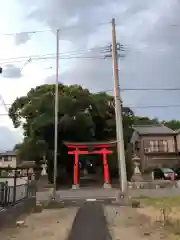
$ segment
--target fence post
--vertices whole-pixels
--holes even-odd
[[[3,198],[4,205],[7,205],[9,203],[8,192],[8,181],[7,181],[2,185],[4,185],[3,188],[3,192],[4,192],[3,196],[4,200]]]
[[[3,184],[0,184],[0,207],[3,203],[3,193],[4,195],[3,186],[4,188]]]
[[[15,169],[14,181],[13,192],[13,203],[17,202],[16,201],[16,192],[17,178],[17,170]]]
[[[29,168],[27,168],[27,182],[26,187],[27,185],[26,194],[27,199],[29,196]]]

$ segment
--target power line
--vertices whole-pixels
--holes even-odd
[[[107,51],[107,46],[105,45],[101,45],[103,46],[98,46],[90,48],[83,48],[72,50],[73,51],[61,52],[59,53],[59,57],[61,57],[61,55],[67,55],[82,54],[86,54],[96,50],[100,52],[101,53],[103,53]],[[55,53],[47,53],[45,54],[40,54],[34,55],[22,56],[5,59],[0,59],[0,61],[14,60],[23,59],[30,58],[28,57],[35,58],[47,56],[53,56],[57,54]]]
[[[104,60],[106,59],[102,56],[73,56],[71,57],[62,57],[58,60],[60,61],[61,60],[65,60],[78,59],[93,60],[95,59],[100,60]],[[32,63],[38,61],[50,60],[55,59],[55,56],[51,56],[53,57],[41,57],[34,59],[32,59]],[[15,63],[19,63],[23,62],[22,60],[20,61],[21,60],[17,61],[5,62],[1,63],[2,65],[5,64]]]
[[[106,46],[99,46],[97,47],[90,48],[88,49],[80,49],[68,52],[62,52],[59,54],[60,60],[63,59],[74,59],[78,58],[87,59],[105,59],[105,58],[104,54],[108,51]],[[1,64],[16,63],[24,61],[27,59],[32,58],[30,59],[34,61],[48,59],[53,59],[56,57],[56,53],[48,53],[50,54],[33,55],[16,57],[7,59],[0,59]],[[93,53],[93,51],[98,51],[98,56],[96,52],[94,52],[95,55],[91,55],[89,54],[94,54]]]
[[[46,29],[48,30],[40,30],[28,31],[24,31],[13,33],[0,33],[0,36],[15,36],[21,34],[30,34],[41,33],[48,32],[52,32],[52,30],[50,29]]]
[[[149,108],[167,108],[180,107],[180,105],[157,105],[141,106],[134,106],[133,104],[129,104],[129,105],[125,107],[136,108],[143,108],[141,109],[146,108],[144,109]],[[130,91],[133,90],[133,91],[136,90],[156,90],[160,91],[158,90],[162,91],[160,90],[165,91],[163,90],[168,91],[179,91],[180,89],[180,88],[170,88],[168,89],[122,89],[126,91],[127,90],[127,91],[130,90]],[[0,106],[8,106],[6,107],[10,106],[9,107],[13,104],[3,102],[3,104],[0,104]],[[105,91],[101,91],[94,94],[97,94],[103,92],[114,91],[112,90],[103,90]]]
[[[82,59],[109,59],[107,58],[112,56],[111,55],[107,57],[107,56],[103,54],[110,53],[109,46],[109,45],[105,46],[101,46],[87,49],[80,49],[72,51],[66,52],[60,52],[59,56],[61,61],[61,59],[67,60],[70,59]],[[48,59],[50,60],[55,58],[56,57],[56,53],[49,53],[47,54],[31,55],[27,56],[23,56],[5,59],[0,59],[1,64],[18,63],[30,58],[34,61],[42,60],[46,60]],[[93,52],[91,51],[99,51],[99,54],[101,55],[89,56],[84,56],[85,54],[89,54]],[[119,50],[122,51],[128,51],[128,48],[124,48],[124,45],[123,48]],[[124,89],[127,90],[136,90],[136,89]],[[121,55],[120,55],[118,56],[123,58],[125,57]],[[134,49],[129,49],[130,51]],[[138,89],[137,90],[141,90],[142,89]],[[145,88],[144,90],[146,90]]]
[[[124,106],[124,107],[128,107],[134,109],[143,109],[158,108],[179,108],[180,106],[180,105],[155,105],[149,106],[151,105],[147,106],[135,106],[131,105],[133,106],[129,105],[128,106]]]
[[[125,89],[121,89],[121,91],[179,91],[180,89],[180,88],[123,88]]]
[[[141,106],[127,105],[123,105],[123,108],[138,109],[144,109],[159,108],[180,108],[180,105],[153,105]],[[9,116],[8,113],[3,113],[1,114],[0,115],[1,116]],[[4,104],[7,106],[11,106],[11,104]],[[4,106],[3,104],[2,106]]]
[[[98,26],[110,24],[111,22],[109,21],[105,22],[100,22],[93,24],[91,24],[77,25],[71,26],[59,27],[55,29],[51,29],[37,30],[25,31],[10,33],[0,33],[1,36],[15,36],[19,34],[33,34],[37,33],[52,32],[57,31],[55,30],[59,29],[59,31],[67,30],[78,28],[82,28],[87,27],[85,28]]]
[[[102,46],[98,46],[90,48],[83,48],[70,51],[66,52],[61,52],[59,53],[59,57],[62,57],[62,55],[73,56],[76,54],[89,54],[93,52],[94,51],[99,51],[100,55],[101,54],[109,53],[110,52],[109,47],[109,45],[104,45]],[[1,64],[2,63],[11,61],[22,60],[29,59],[30,57],[36,59],[43,57],[53,57],[57,54],[55,53],[48,53],[46,54],[30,55],[26,56],[22,56],[10,58],[0,59]]]
[[[142,52],[147,49],[151,50],[152,52],[152,50],[160,52],[164,52],[168,49],[164,47],[164,48],[157,47],[156,49],[156,46],[152,46],[151,43],[149,46],[145,46],[138,48],[134,48],[129,45],[129,48],[126,48],[122,51],[129,52]],[[167,46],[171,46],[171,44],[170,44]]]
[[[174,23],[175,24],[170,24],[170,27],[180,27],[180,26],[179,22],[178,24]]]
[[[180,91],[180,90],[179,86],[178,88],[121,88],[120,91]],[[103,90],[100,92],[113,92],[113,89],[109,89],[107,90]]]

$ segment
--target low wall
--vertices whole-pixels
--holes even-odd
[[[150,189],[167,188],[179,188],[180,186],[178,183],[178,181],[174,181],[162,180],[155,180],[153,181],[148,181],[144,182],[146,181],[140,182],[129,182],[128,184],[128,188],[133,189]]]
[[[30,213],[32,211],[36,204],[36,197],[32,197],[25,199],[22,201],[13,206],[8,206],[10,207],[0,209],[0,228],[5,227],[9,227],[10,225],[14,225],[19,217],[22,215]]]

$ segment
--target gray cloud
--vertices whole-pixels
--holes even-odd
[[[15,36],[14,40],[16,45],[24,44],[25,43],[30,39],[32,34],[31,34],[24,32],[22,33],[17,33]]]
[[[2,76],[6,78],[20,78],[22,76],[21,73],[21,68],[17,67],[13,64],[7,64],[7,66],[6,64],[4,68],[3,66],[3,71]]]
[[[117,11],[114,4],[117,4],[118,0],[111,0],[111,4],[106,0],[93,0],[89,2],[81,0],[77,0],[76,2],[59,0],[49,1],[33,1],[29,5],[29,1],[25,0],[21,1],[23,6],[28,10],[27,17],[35,19],[46,24],[53,29],[62,28],[61,33],[61,39],[70,41],[74,42],[74,41],[82,47],[83,43],[85,46],[87,38],[90,34],[96,32],[100,26],[96,26],[97,22],[100,22],[105,20],[109,22],[112,16]],[[68,27],[76,25],[79,25],[80,23],[81,27],[77,28],[64,29],[64,27]]]
[[[31,8],[28,1],[23,0],[23,5],[26,1],[29,11],[27,17],[33,18],[44,23],[54,29],[63,26],[67,26],[72,24],[85,26],[84,27],[61,30],[60,39],[71,41],[75,47],[87,48],[99,45],[108,44],[111,40],[111,31],[110,26],[95,26],[97,22],[109,21],[112,17],[116,17],[117,25],[117,39],[126,46],[125,59],[120,62],[120,83],[122,88],[127,88],[180,87],[179,78],[180,74],[179,61],[180,16],[180,4],[178,0],[171,1],[167,0],[158,0],[155,2],[151,0],[125,0],[102,1],[104,0],[89,1],[79,0],[77,2],[56,0],[52,1],[34,1]],[[67,84],[74,83],[79,83],[95,91],[113,88],[112,73],[112,64],[110,60],[96,59],[78,59],[75,61],[69,61],[69,69],[60,76],[60,80]],[[165,91],[151,92],[141,92],[135,91],[133,92],[124,92],[122,93],[125,104],[134,105],[170,105],[178,104],[179,100],[179,92],[169,92]],[[140,114],[147,114],[152,117],[169,118],[179,118],[180,114],[177,108],[171,108],[165,109],[158,109],[134,110]],[[47,79],[46,82],[53,82],[53,76]],[[94,27],[86,27],[90,25]],[[100,54],[97,51],[96,55]]]
[[[17,131],[12,131],[7,127],[0,126],[0,151],[11,150],[12,150],[15,144],[19,143],[22,139],[22,137],[21,137],[19,132]]]

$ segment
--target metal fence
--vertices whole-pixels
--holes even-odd
[[[20,201],[33,196],[35,195],[35,186],[32,184],[25,184],[13,186],[8,186],[8,184],[6,183],[0,183],[0,207],[8,206],[9,205],[13,205],[19,202]]]
[[[9,173],[8,174],[0,174],[0,207],[4,207],[9,205],[13,205],[27,198],[34,196],[36,192],[35,184],[32,178],[33,174],[28,174],[28,171],[22,172],[19,175],[17,169],[11,169],[11,173],[10,175],[8,170],[6,169],[5,173]],[[2,168],[1,170],[0,172],[2,172]]]

